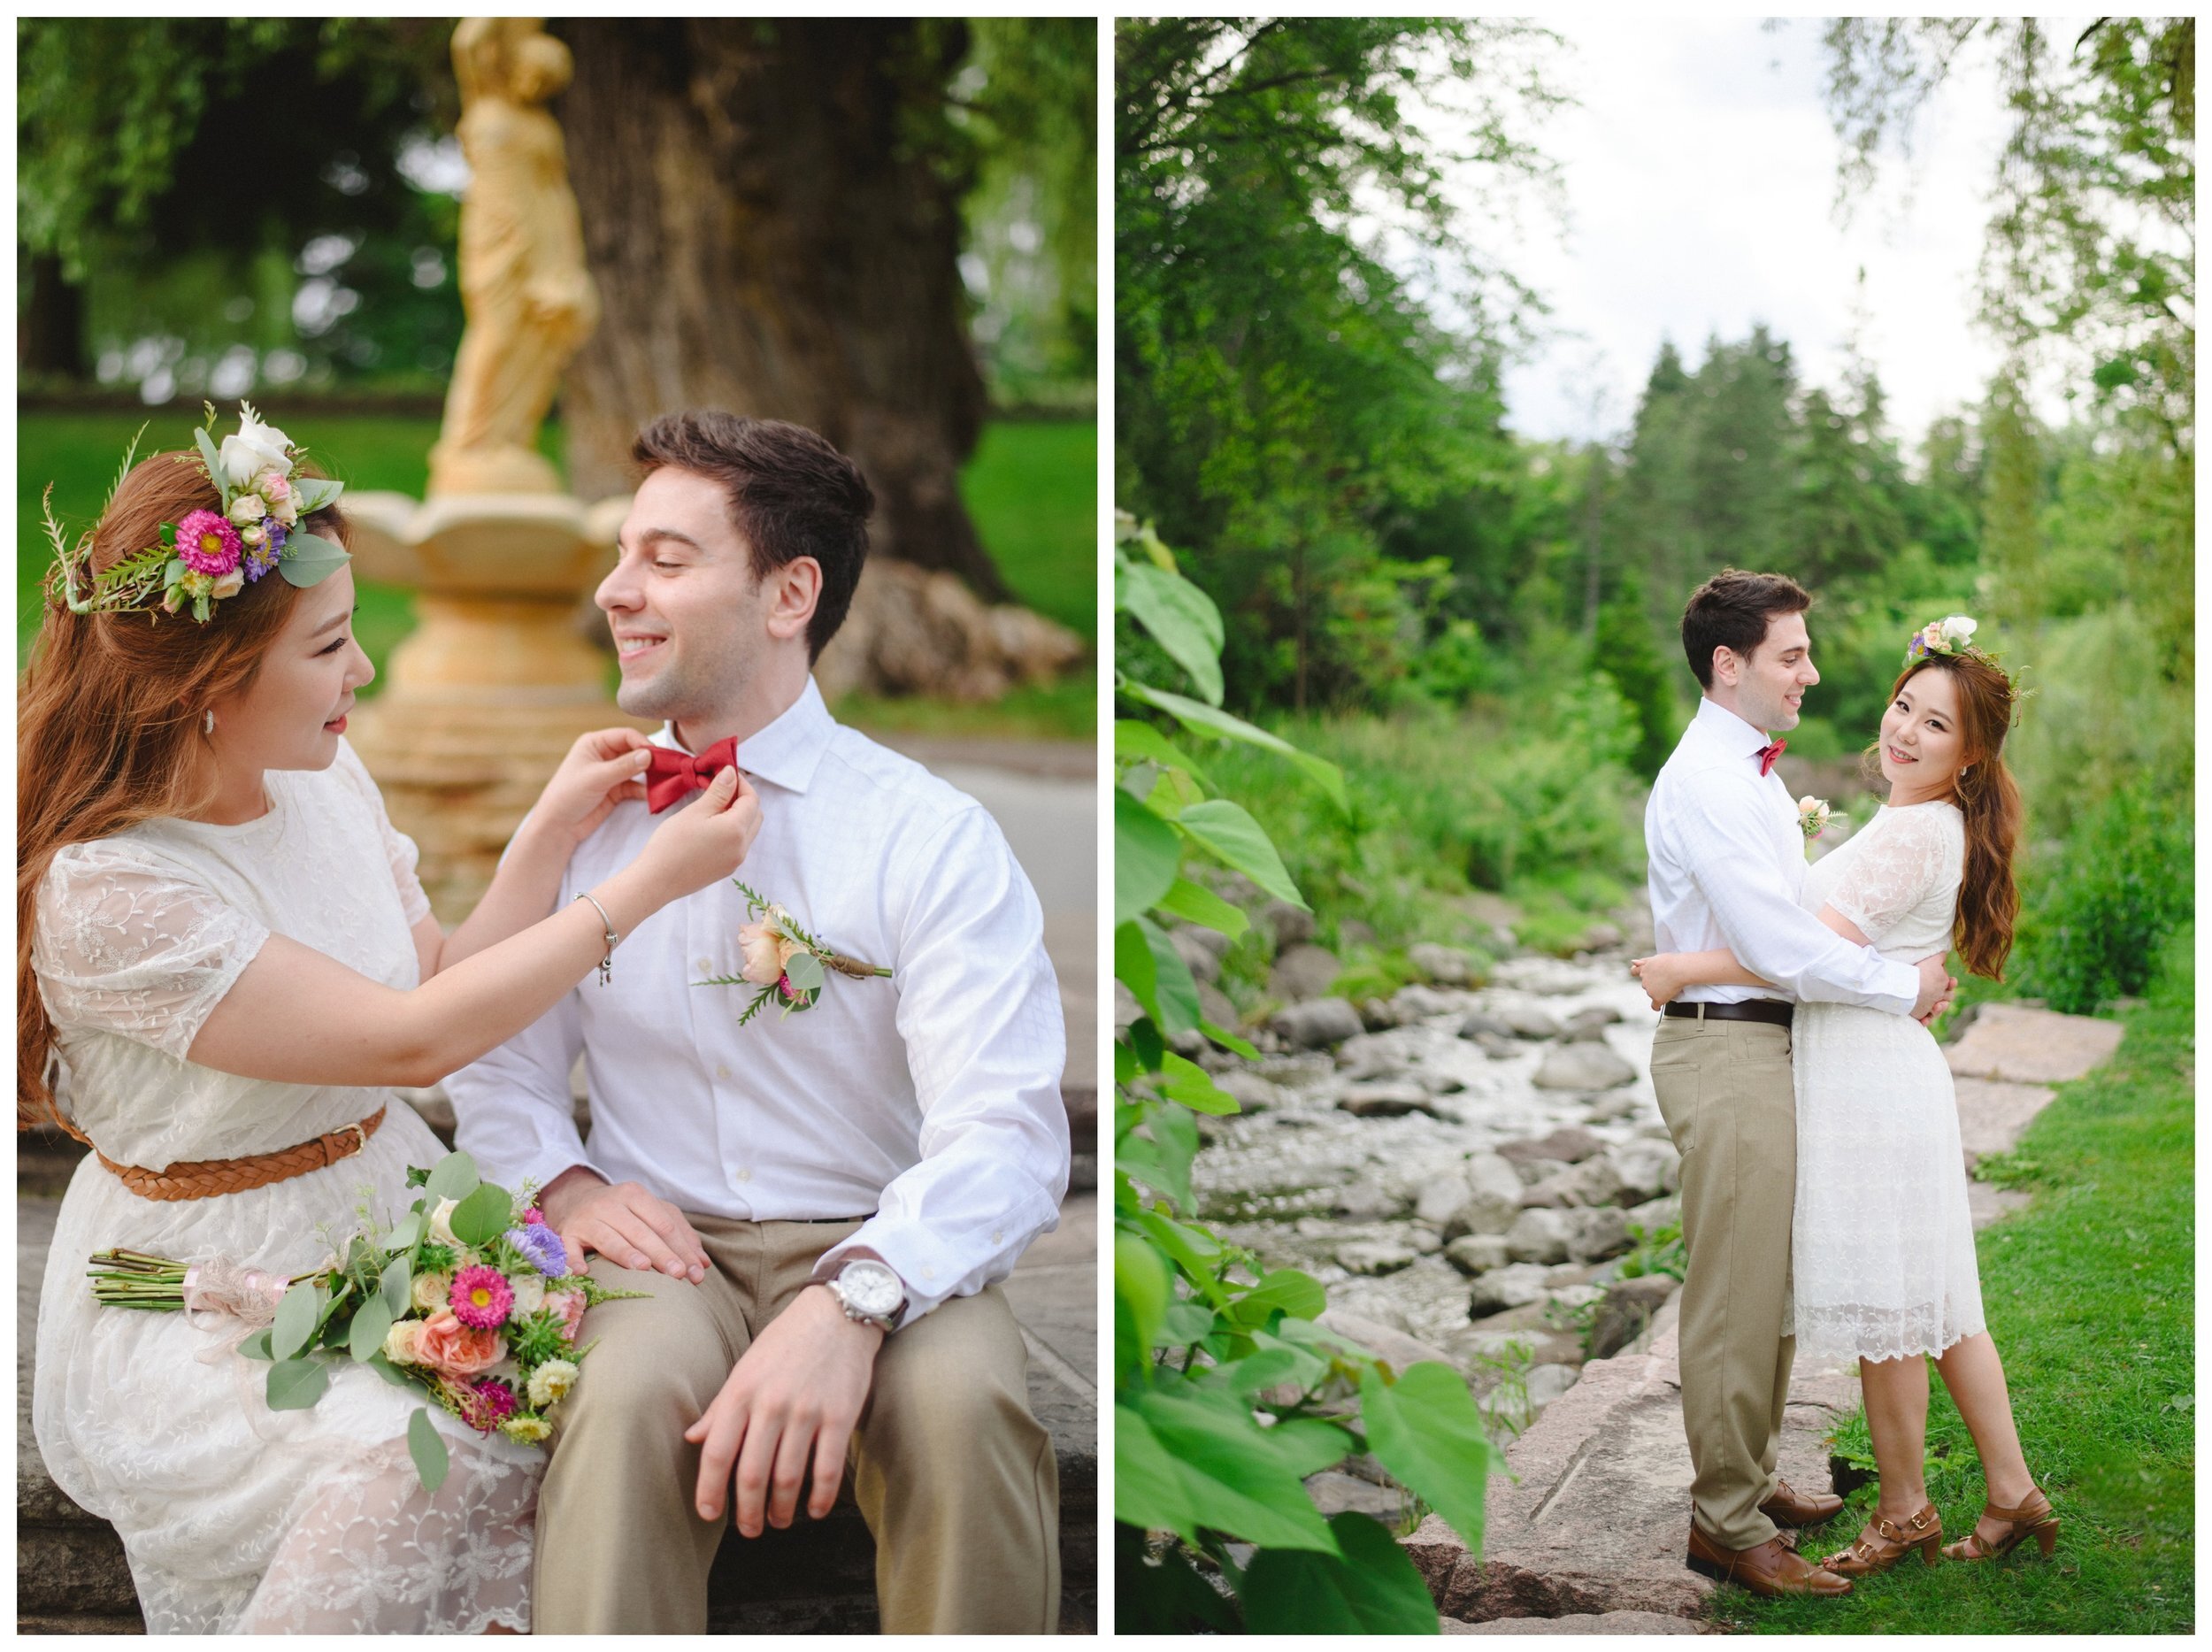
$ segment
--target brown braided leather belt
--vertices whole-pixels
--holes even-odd
[[[234,1159],[176,1163],[160,1171],[120,1164],[95,1149],[101,1164],[115,1174],[130,1191],[151,1201],[178,1201],[211,1197],[266,1186],[324,1168],[361,1152],[385,1118],[387,1108],[383,1107],[357,1123],[288,1149]]]

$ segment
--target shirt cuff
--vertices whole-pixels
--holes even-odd
[[[857,1253],[871,1253],[892,1269],[905,1287],[905,1304],[895,1322],[896,1329],[906,1327],[956,1294],[964,1272],[958,1261],[920,1224],[910,1218],[879,1214],[820,1256],[810,1277],[821,1283],[834,1278],[845,1263]]]

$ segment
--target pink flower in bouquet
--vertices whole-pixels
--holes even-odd
[[[481,1432],[489,1433],[517,1409],[516,1396],[508,1383],[499,1379],[485,1378],[472,1385],[475,1403],[471,1409],[470,1422]]]
[[[543,1307],[559,1316],[563,1322],[563,1335],[572,1345],[577,1341],[587,1304],[583,1292],[572,1291],[548,1292],[543,1301]]]
[[[496,1269],[481,1264],[461,1270],[456,1276],[448,1302],[452,1310],[464,1325],[482,1330],[495,1330],[506,1321],[514,1302],[512,1287]]]
[[[441,1308],[426,1318],[416,1340],[416,1361],[457,1379],[480,1376],[507,1356],[505,1341],[496,1331],[466,1325],[450,1308]]]

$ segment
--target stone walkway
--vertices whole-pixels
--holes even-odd
[[[1627,1617],[1608,1624],[1588,1614],[1659,1614],[1682,1620],[1700,1617],[1714,1584],[1682,1565],[1692,1471],[1680,1416],[1677,1298],[1668,1303],[1647,1333],[1650,1346],[1585,1365],[1580,1379],[1508,1449],[1513,1478],[1491,1482],[1483,1558],[1472,1558],[1449,1527],[1432,1515],[1405,1543],[1454,1633],[1527,1617],[1554,1620],[1553,1633],[1660,1633]],[[2123,1037],[2119,1024],[2003,1004],[1985,1004],[1947,1056],[1956,1079],[1969,1171],[1978,1158],[2008,1150],[2055,1093],[2046,1086],[2082,1077],[2110,1058]],[[1831,1483],[1826,1437],[1860,1403],[1855,1371],[1800,1364],[1793,1372],[1780,1453],[1781,1473],[1799,1487],[1825,1489]],[[1970,1182],[1978,1228],[2026,1198]],[[1571,1614],[1587,1627],[1564,1629]]]

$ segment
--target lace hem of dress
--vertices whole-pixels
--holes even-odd
[[[1910,1310],[1855,1307],[1809,1309],[1796,1303],[1792,1319],[1800,1357],[1809,1355],[1853,1357],[1877,1363],[1913,1356],[1939,1357],[1958,1343],[1986,1328],[1982,1316],[1960,1313],[1949,1306],[1929,1305]]]

